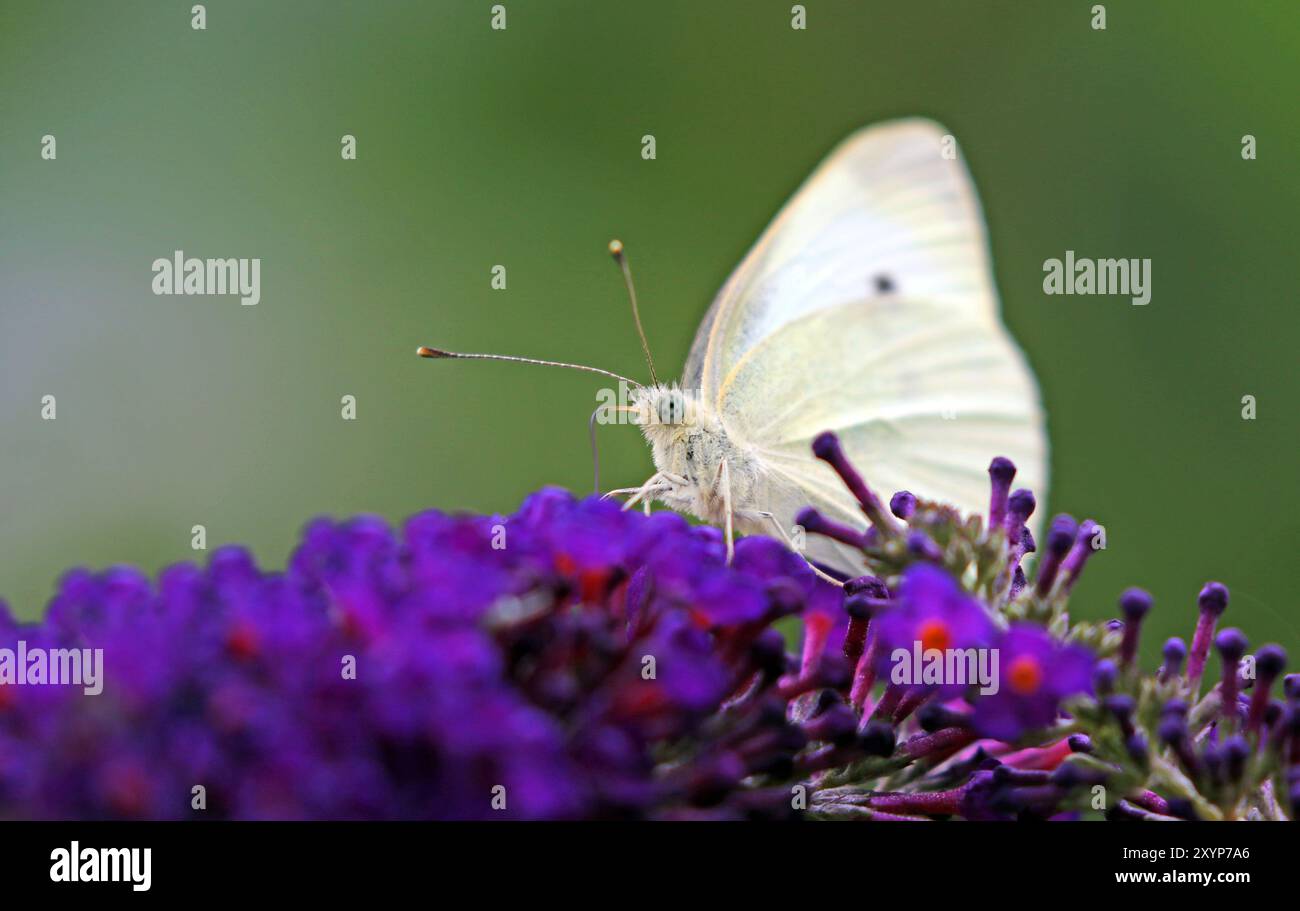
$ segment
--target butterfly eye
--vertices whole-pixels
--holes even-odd
[[[684,404],[679,394],[672,394],[661,400],[659,410],[659,418],[662,423],[670,425],[676,425],[682,422],[684,415]]]
[[[893,280],[889,275],[881,273],[875,276],[874,282],[877,293],[888,293],[895,290],[895,285]]]

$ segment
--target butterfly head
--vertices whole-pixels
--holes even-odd
[[[708,406],[695,391],[683,389],[675,384],[659,384],[635,390],[630,398],[633,417],[650,446],[656,467],[670,477],[682,479],[687,487],[692,487],[702,479],[710,479],[716,471],[719,460],[730,448],[720,422]]]
[[[700,424],[701,414],[700,399],[695,392],[682,389],[675,383],[644,386],[631,391],[630,399],[633,419],[651,444],[660,441],[667,443],[679,440]]]

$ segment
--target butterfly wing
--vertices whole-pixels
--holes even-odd
[[[804,495],[804,502],[766,506],[786,523],[800,505],[813,505],[861,524],[861,515],[833,475],[810,455],[811,438],[825,429],[838,431],[851,458],[884,495],[903,488],[974,511],[987,505],[987,463],[994,454],[1010,456],[1022,470],[1018,480],[1042,493],[1046,479],[1046,442],[1036,385],[1022,355],[1000,321],[982,217],[970,176],[941,127],[925,120],[905,120],[863,129],[842,143],[797,192],[721,290],[700,327],[682,381],[716,409],[732,437],[752,447],[772,474],[769,495],[777,502]]]
[[[782,326],[749,351],[729,373],[720,398],[729,433],[746,443],[765,469],[801,488],[843,501],[834,516],[862,521],[858,510],[830,469],[811,455],[811,440],[823,430],[835,430],[853,462],[883,498],[905,488],[920,496],[950,502],[967,511],[985,511],[990,491],[986,468],[993,455],[1007,455],[1017,463],[1019,484],[1044,490],[1045,443],[1035,384],[1020,352],[1007,334],[982,320],[952,315],[946,307],[929,300],[899,298],[886,303],[858,301],[815,312]]]

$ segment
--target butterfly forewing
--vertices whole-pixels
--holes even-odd
[[[752,447],[772,473],[767,508],[788,524],[799,507],[812,504],[860,524],[862,517],[832,473],[810,456],[811,437],[824,430],[837,430],[851,458],[884,496],[901,488],[975,512],[987,504],[987,463],[993,455],[1009,455],[1022,469],[1018,481],[1043,493],[1046,480],[1046,443],[1036,385],[1021,353],[1000,322],[982,218],[970,176],[942,129],[929,121],[909,120],[863,129],[838,147],[785,207],[719,293],[698,333],[684,372],[684,382],[713,407],[734,439]]]

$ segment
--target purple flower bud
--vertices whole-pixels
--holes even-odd
[[[1287,653],[1281,646],[1274,644],[1266,644],[1256,652],[1256,668],[1260,679],[1271,682],[1277,678],[1285,668],[1287,659]]]
[[[1077,733],[1069,736],[1067,742],[1071,751],[1075,753],[1091,753],[1093,749],[1093,744],[1087,734]]]
[[[1218,633],[1215,642],[1222,661],[1223,677],[1220,687],[1222,712],[1225,719],[1236,719],[1239,710],[1237,704],[1238,688],[1238,664],[1249,646],[1246,637],[1237,628],[1226,628]]]
[[[1062,562],[1061,573],[1065,579],[1065,589],[1067,593],[1073,588],[1081,574],[1088,559],[1094,551],[1093,546],[1093,540],[1099,528],[1096,522],[1091,519],[1087,519],[1079,526],[1073,546]]]
[[[1017,598],[1027,585],[1027,580],[1023,568],[1017,565],[1014,570],[1008,596],[1008,601],[1013,601]]]
[[[1093,685],[1098,694],[1104,696],[1112,691],[1118,675],[1118,670],[1114,662],[1109,659],[1102,659],[1095,664],[1093,675]]]
[[[856,548],[861,548],[865,543],[863,533],[844,524],[837,522],[826,517],[814,508],[808,507],[796,514],[795,523],[808,533],[821,535]]]
[[[869,620],[877,609],[879,601],[864,594],[855,594],[845,598],[844,606],[851,620]]]
[[[1248,641],[1242,632],[1236,628],[1225,628],[1216,635],[1215,645],[1223,661],[1235,665],[1240,661],[1248,648]]]
[[[844,590],[847,595],[862,594],[875,599],[887,599],[891,596],[884,582],[876,576],[866,575],[851,579],[845,583]]]
[[[1135,702],[1132,696],[1125,693],[1115,693],[1103,698],[1103,705],[1106,710],[1121,720],[1131,718],[1132,714],[1135,709]]]
[[[906,544],[908,552],[912,555],[931,563],[942,564],[943,560],[943,552],[933,540],[922,531],[912,531],[907,534]]]
[[[1023,769],[1004,764],[996,766],[993,770],[993,779],[995,783],[1006,785],[1033,785],[1044,784],[1051,780],[1051,774],[1048,770],[1034,769]]]
[[[1052,772],[1051,779],[1058,787],[1068,790],[1079,787],[1103,784],[1107,779],[1107,774],[1102,770],[1067,762],[1060,765]],[[1091,752],[1087,750],[1078,752]]]
[[[895,534],[898,530],[893,518],[885,512],[879,499],[846,456],[838,438],[833,432],[827,431],[818,435],[811,445],[815,456],[829,464],[852,494],[873,526],[883,535]]]
[[[914,514],[917,504],[917,499],[911,492],[904,490],[895,493],[890,502],[890,510],[899,519],[906,521]]]
[[[878,588],[868,585],[854,586],[854,592],[846,594],[844,605],[849,618],[849,625],[846,631],[842,650],[845,657],[851,663],[855,665],[864,651],[871,618],[889,602],[872,596],[866,591],[883,590],[884,585],[872,577],[862,577],[877,583]],[[845,585],[845,592],[849,592],[851,582]],[[852,580],[857,583],[862,580]]]
[[[1073,518],[1066,514],[1061,514],[1053,518],[1047,537],[1045,554],[1039,566],[1036,581],[1036,591],[1039,597],[1045,597],[1050,591],[1054,583],[1062,561],[1074,543],[1077,532],[1077,524]]]
[[[1255,658],[1257,677],[1251,696],[1247,719],[1247,730],[1253,732],[1259,729],[1260,725],[1266,722],[1267,711],[1270,705],[1270,692],[1274,683],[1285,667],[1287,658],[1285,650],[1276,644],[1266,644],[1257,651]]]
[[[1149,754],[1149,749],[1147,740],[1144,734],[1140,731],[1134,731],[1127,735],[1125,742],[1126,751],[1134,760],[1140,764],[1145,764]]]
[[[1072,516],[1065,514],[1059,514],[1054,517],[1050,526],[1047,538],[1047,553],[1060,557],[1068,553],[1076,537],[1078,525]]]
[[[1171,716],[1186,717],[1189,711],[1189,706],[1186,701],[1179,699],[1169,699],[1161,708],[1161,716]]]
[[[1174,746],[1182,742],[1188,733],[1187,722],[1183,717],[1167,715],[1160,720],[1157,726],[1157,735],[1161,743],[1170,746]]]
[[[895,752],[896,738],[893,727],[885,721],[877,720],[869,720],[859,735],[860,747],[867,756],[889,757]]]
[[[1211,613],[1218,618],[1225,611],[1229,600],[1229,590],[1221,583],[1211,581],[1204,586],[1198,598],[1198,606],[1201,611]]]
[[[1140,621],[1151,609],[1153,600],[1150,594],[1141,588],[1133,587],[1126,590],[1120,598],[1120,606],[1126,621],[1131,622]]]
[[[948,728],[969,726],[970,720],[967,714],[955,711],[936,701],[929,701],[917,713],[917,720],[923,730],[930,733]]]
[[[1036,498],[1030,489],[1020,488],[1011,494],[1008,501],[1009,516],[1019,517],[1021,526],[1032,515],[1036,507]]]
[[[1022,555],[1026,555],[1036,553],[1037,549],[1034,537],[1030,529],[1027,526],[1022,529],[1021,534],[1020,551]]]
[[[1246,763],[1251,754],[1251,748],[1245,739],[1239,735],[1232,735],[1225,740],[1222,747],[1222,752],[1226,777],[1231,781],[1239,781],[1244,773]]]
[[[1177,637],[1172,637],[1166,641],[1162,650],[1164,664],[1159,678],[1163,681],[1171,679],[1180,673],[1183,662],[1187,656],[1187,647],[1183,640]]]
[[[1291,705],[1287,707],[1285,715],[1281,720],[1282,725],[1289,736],[1294,737],[1300,736],[1300,706]],[[1292,775],[1296,774],[1293,768]],[[1299,776],[1296,780],[1300,780]]]
[[[857,739],[857,717],[852,709],[842,703],[834,706],[803,726],[804,731],[809,741],[819,741],[832,743],[837,746],[846,747],[852,745]]]
[[[770,628],[761,633],[749,647],[750,663],[768,680],[776,680],[786,672],[788,664],[784,638],[778,630]]]
[[[1152,606],[1152,599],[1149,593],[1140,588],[1135,587],[1125,590],[1120,599],[1120,605],[1125,621],[1120,650],[1120,666],[1127,669],[1133,665],[1139,645],[1141,622]]]
[[[988,469],[991,485],[991,494],[988,521],[990,531],[1004,526],[1006,516],[1008,495],[1011,485],[1016,473],[1016,467],[1012,461],[1000,456],[993,459]]]
[[[1228,589],[1219,582],[1209,582],[1203,588],[1198,599],[1199,614],[1191,645],[1187,674],[1189,682],[1196,688],[1203,673],[1210,646],[1218,619],[1226,609],[1229,597]]]
[[[1188,707],[1185,701],[1174,699],[1162,706],[1160,720],[1157,725],[1156,733],[1159,742],[1172,748],[1186,770],[1194,776],[1199,773],[1200,761],[1192,749],[1187,720]]]
[[[1004,525],[1009,546],[1013,547],[1020,542],[1022,530],[1026,522],[1035,510],[1036,501],[1032,492],[1023,488],[1017,490],[1009,496],[1007,506],[1008,510]]]
[[[1285,676],[1283,680],[1283,694],[1290,700],[1300,699],[1300,674],[1293,673]]]

